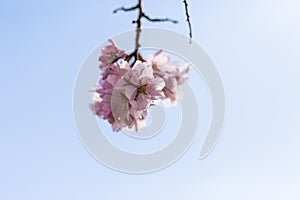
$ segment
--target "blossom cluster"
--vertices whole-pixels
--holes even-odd
[[[100,62],[101,78],[96,86],[93,100],[91,107],[94,113],[101,118],[106,120],[111,124],[113,131],[119,131],[125,128],[132,129],[133,127],[137,131],[144,126],[147,113],[150,107],[162,101],[167,105],[176,104],[177,100],[181,98],[182,94],[180,87],[187,79],[187,75],[190,65],[186,65],[179,69],[177,64],[171,63],[169,55],[162,50],[159,51],[153,55],[149,55],[146,59],[137,59],[132,63],[129,62],[128,56],[124,50],[119,50],[113,41],[109,40],[110,44],[102,49],[99,59]]]

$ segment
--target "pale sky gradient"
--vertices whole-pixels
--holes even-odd
[[[195,41],[203,47],[214,61],[223,78],[227,99],[227,117],[222,138],[211,155],[203,161],[197,160],[203,135],[199,136],[188,152],[172,166],[156,173],[141,175],[130,175],[117,172],[105,167],[93,159],[86,151],[80,142],[74,127],[72,112],[72,98],[73,84],[81,64],[93,48],[111,36],[135,27],[130,23],[137,13],[127,13],[111,14],[114,8],[124,5],[132,5],[136,1],[122,0],[110,1],[88,0],[42,1],[0,0],[0,51],[1,59],[0,88],[2,92],[0,100],[1,121],[0,132],[0,199],[22,200],[85,199],[122,199],[126,200],[145,199],[182,199],[237,200],[270,199],[275,200],[300,198],[300,144],[300,104],[300,65],[300,2],[295,0],[223,0],[190,0],[190,11]],[[181,21],[178,25],[144,23],[145,27],[167,28],[184,34],[188,33],[182,2],[173,0],[157,1],[144,0],[145,10],[152,16],[167,16]]]

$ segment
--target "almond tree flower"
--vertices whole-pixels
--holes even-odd
[[[162,90],[164,88],[165,84],[163,79],[158,77],[154,77],[152,67],[147,65],[147,64],[140,61],[137,61],[133,67],[132,70],[125,74],[124,75],[120,84],[123,89],[126,96],[130,101],[131,106],[136,110],[143,110],[147,109],[150,104],[155,100],[162,99],[160,98],[164,97]]]
[[[160,100],[174,104],[181,96],[181,91],[180,87],[187,79],[187,73],[190,67],[189,64],[181,69],[180,70],[176,64],[170,64],[170,57],[160,49],[154,56],[148,56],[147,62],[143,62],[138,59],[131,68],[131,64],[124,60],[119,61],[117,58],[125,58],[126,56],[125,52],[117,48],[113,41],[109,40],[111,44],[107,46],[102,50],[102,54],[99,59],[101,63],[100,68],[102,71],[102,76],[95,90],[95,94],[91,108],[96,115],[106,120],[111,124],[113,131],[119,131],[125,128],[130,129],[135,128],[136,132],[145,125],[145,121],[148,110],[151,106],[156,104]]]
[[[117,129],[121,129],[128,126],[128,127],[132,127],[133,125],[133,121],[129,111],[129,101],[127,97],[119,90],[114,90],[110,101],[111,107],[112,115],[115,121],[115,126],[116,124]]]
[[[97,94],[99,98],[93,101],[91,108],[95,114],[102,118],[107,120],[111,124],[114,131],[118,131],[127,126],[128,122],[121,121],[116,119],[113,112],[113,106],[112,101],[117,102],[123,107],[118,106],[121,111],[128,114],[128,108],[125,106],[128,105],[128,99],[120,98],[123,96],[116,96],[116,92],[114,92],[114,87],[119,80],[130,68],[126,65],[129,65],[125,63],[118,64],[120,63],[116,63],[110,66],[106,71],[102,73],[103,75],[99,82],[98,86],[95,90],[96,96]],[[119,116],[120,118],[124,119],[124,116]]]
[[[112,127],[114,131],[118,131],[122,129],[123,127],[118,123],[116,121],[114,117],[112,112],[112,108],[111,104],[112,94],[111,92],[113,91],[111,87],[113,86],[106,81],[102,81],[103,85],[101,87],[99,84],[98,88],[95,93],[94,96],[97,96],[98,94],[98,98],[94,99],[91,105],[90,106],[94,113],[103,119],[107,120],[112,126]]]
[[[180,90],[178,89],[176,79],[175,80],[174,76],[164,76],[165,84],[166,84],[163,90],[165,97],[165,102],[164,100],[165,105],[169,106],[170,105],[174,104],[175,106],[177,99],[181,98],[180,97]]]
[[[180,69],[176,66],[165,74],[164,78],[166,85],[164,89],[163,90],[166,97],[166,98],[164,101],[165,105],[168,106],[172,105],[176,105],[177,100],[184,98],[183,97],[183,93],[181,89],[181,85],[183,85],[186,81],[188,79],[187,74],[191,66],[190,64],[186,64],[185,66]]]
[[[115,122],[118,127],[130,129],[134,127],[137,132],[141,127],[142,129],[142,124],[144,124],[145,118],[147,114],[147,110],[137,110],[131,106],[131,105],[128,98],[124,95],[123,91],[118,89],[115,89],[113,93],[111,103],[112,109],[112,113],[115,120]]]
[[[161,50],[160,50],[153,56],[148,56],[147,62],[151,64],[154,72],[154,77],[159,77],[163,79],[165,83],[165,87],[163,89],[164,95],[165,97],[164,102],[166,106],[172,105],[176,105],[177,100],[182,98],[183,94],[180,87],[183,83],[184,84],[187,79],[187,73],[190,69],[190,65],[186,65],[181,69],[179,69],[177,64],[172,64],[169,62],[170,60],[168,55]]]
[[[116,62],[112,64],[107,66],[106,70],[102,72],[102,79],[106,79],[109,76],[116,76],[120,78],[126,73],[130,70],[131,70],[129,63],[125,61],[120,61],[122,62]]]
[[[151,54],[148,55],[147,59],[147,63],[151,65],[154,71],[157,71],[162,70],[168,65],[169,65],[170,60],[169,55],[164,52],[163,50],[159,50],[158,52],[153,55]]]
[[[90,106],[91,109],[93,110],[94,114],[99,116],[100,117],[109,121],[109,123],[113,124],[114,122],[114,120],[111,114],[110,101],[110,97],[109,93],[105,94],[100,94],[96,91],[101,88],[101,86],[99,85],[97,85],[97,88],[95,93],[94,93],[92,102]],[[99,97],[102,96],[103,98]]]
[[[152,68],[140,62],[130,69],[128,62],[124,61],[123,62],[112,65],[103,72],[103,75],[99,82],[99,84],[95,91],[99,98],[90,105],[95,114],[102,118],[107,120],[111,124],[114,131],[118,131],[124,128],[135,128],[137,132],[145,123],[145,119],[147,114],[147,109],[150,107],[151,99],[159,99],[163,94],[162,89],[164,86],[163,80],[159,78],[154,78]]]
[[[176,77],[177,83],[180,85],[184,84],[188,78],[188,75],[187,75],[189,71],[190,70],[192,65],[189,63],[188,63],[181,68],[182,69],[175,71],[177,72]]]
[[[121,84],[124,80],[124,76],[132,72],[132,68],[130,68],[130,64],[125,61],[123,61],[119,66],[119,67],[112,68],[109,75],[107,76],[106,80],[112,85],[111,108],[112,114],[115,121],[116,126],[122,128],[127,127],[125,128],[130,128],[135,127],[137,131],[140,124],[142,120],[144,120],[147,113],[144,111],[140,111],[136,110],[131,106],[129,98],[127,97]]]
[[[165,84],[162,78],[154,78],[152,68],[145,63],[143,63],[140,61],[136,61],[135,65],[125,74],[122,77],[114,87],[114,91],[117,95],[116,96],[116,100],[112,99],[113,105],[113,115],[121,121],[125,122],[129,128],[133,125],[135,126],[136,130],[138,130],[145,120],[148,108],[152,105],[153,101],[163,98],[163,92],[162,90]],[[119,98],[125,98],[126,97],[129,102],[128,108],[126,104],[126,109],[124,109],[124,105],[120,105]],[[128,113],[121,112],[121,110],[128,110]]]
[[[115,61],[119,58],[125,58],[126,56],[125,51],[123,50],[119,50],[116,46],[112,40],[108,40],[111,44],[104,47],[101,52],[101,56],[99,58],[100,63],[101,61],[100,68],[103,71]]]

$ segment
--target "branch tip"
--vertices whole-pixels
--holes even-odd
[[[191,43],[192,37],[192,28],[191,24],[190,17],[188,10],[188,5],[187,0],[183,0],[183,1],[185,8],[186,20],[188,24],[189,30],[190,43]]]

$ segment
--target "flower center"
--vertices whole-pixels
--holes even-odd
[[[137,92],[140,93],[144,93],[146,91],[147,85],[148,84],[145,84],[143,85],[139,87],[138,86]]]
[[[140,86],[137,88],[137,92],[135,96],[135,100],[137,100],[138,95],[142,93],[145,93],[147,86],[147,84],[143,84],[145,85]]]

